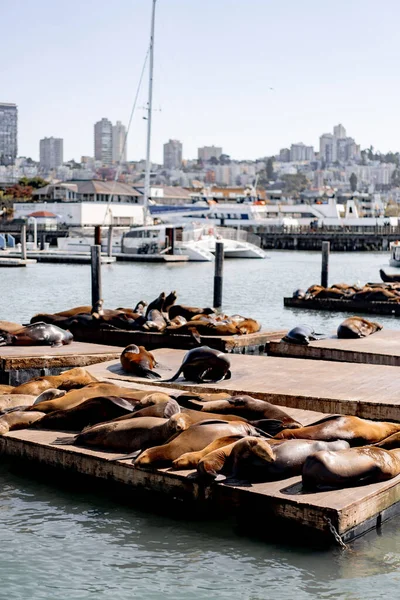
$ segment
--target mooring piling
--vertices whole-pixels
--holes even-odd
[[[101,245],[92,245],[91,248],[91,274],[92,296],[92,306],[93,308],[97,306],[102,297],[101,286]]]
[[[329,264],[330,242],[328,241],[322,241],[322,255],[321,278],[321,286],[328,287],[328,276]]]
[[[223,242],[216,241],[215,263],[214,286],[214,299],[213,304],[214,308],[221,308],[222,304],[223,275],[224,248]]]

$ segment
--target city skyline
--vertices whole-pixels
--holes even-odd
[[[340,0],[333,11],[312,0],[299,5],[292,0],[282,7],[257,0],[221,0],[217,2],[188,3],[181,0],[159,0],[157,4],[155,49],[154,99],[155,112],[153,121],[152,160],[162,163],[163,143],[169,139],[181,139],[187,157],[195,157],[197,148],[206,145],[221,145],[226,153],[237,158],[255,158],[275,154],[295,140],[316,146],[321,132],[330,130],[331,124],[344,122],[363,148],[372,145],[383,152],[399,148],[396,128],[398,84],[393,75],[396,70],[395,22],[400,14],[400,6],[394,1],[387,1],[392,18],[386,24],[385,37],[378,32],[380,9],[372,1],[346,3]],[[148,43],[151,3],[146,0],[119,0],[112,12],[104,1],[91,5],[71,0],[69,13],[46,0],[32,4],[22,0],[17,6],[8,5],[3,15],[4,31],[2,43],[14,51],[7,56],[2,83],[6,93],[2,100],[19,106],[19,154],[38,159],[37,141],[45,136],[58,135],[65,140],[65,157],[69,159],[92,154],[92,124],[103,114],[127,124]],[[128,139],[128,160],[139,160],[145,156],[146,123],[142,109],[137,108]],[[27,86],[36,89],[38,67],[46,62],[43,75],[53,88],[49,96],[26,93]],[[18,45],[13,42],[13,26],[22,10],[31,27]],[[147,85],[144,79],[137,106],[146,105]],[[327,20],[329,16],[329,30],[341,33],[327,44]],[[73,49],[67,41],[72,27],[75,33]],[[24,73],[23,81],[14,75],[22,69]],[[75,89],[79,89],[79,102],[74,100]]]

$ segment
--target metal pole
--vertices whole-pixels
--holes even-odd
[[[112,256],[112,252],[113,236],[113,227],[114,226],[110,225],[108,231],[108,237],[107,250],[107,254],[110,258]]]
[[[328,287],[328,274],[330,246],[330,241],[322,241],[322,257],[321,280],[321,286]]]
[[[224,248],[223,242],[216,241],[215,262],[214,287],[214,300],[213,304],[214,308],[221,308],[222,304],[223,275]]]
[[[25,223],[21,227],[21,256],[22,260],[26,260],[27,258],[26,238],[26,230],[27,228]]]
[[[144,193],[144,208],[143,213],[145,226],[147,223],[148,204],[150,193],[150,158],[151,136],[152,103],[153,83],[153,71],[154,49],[154,39],[155,17],[156,0],[153,1],[151,24],[149,68],[149,82],[148,105],[147,109],[148,113],[147,120],[147,139],[146,162],[145,176]]]
[[[101,289],[101,245],[92,245],[91,248],[91,274],[92,296],[92,308],[98,306],[98,303],[102,296]]]

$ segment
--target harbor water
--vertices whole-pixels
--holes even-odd
[[[66,483],[62,486],[20,471],[4,461],[0,466],[0,600],[80,600],[177,599],[314,600],[372,600],[397,597],[400,575],[400,518],[385,522],[378,533],[374,531],[354,542],[350,550],[344,552],[337,547],[326,549],[302,546],[298,540],[269,541],[239,532],[230,522],[206,521],[177,514],[173,517],[138,506],[122,505],[103,494]],[[283,308],[282,297],[320,281],[321,255],[316,253],[271,252],[268,260],[225,261],[223,308],[227,313],[238,313],[259,319],[265,329],[288,328],[300,323],[308,323],[318,331],[333,332],[346,315]],[[90,267],[83,265],[56,265],[38,264],[27,268],[1,270],[0,319],[27,322],[34,313],[55,311],[90,303]],[[103,294],[106,307],[133,306],[140,299],[151,300],[162,291],[176,290],[181,303],[207,307],[212,301],[213,265],[209,263],[172,265],[123,263],[103,266]],[[350,283],[379,281],[379,268],[386,268],[388,257],[382,253],[343,254],[331,254],[329,281]],[[387,327],[398,328],[398,318],[370,316]],[[260,533],[267,526],[261,522]]]

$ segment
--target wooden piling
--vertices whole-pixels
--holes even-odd
[[[102,297],[101,286],[101,245],[95,245],[91,247],[91,274],[92,296],[92,307],[95,308]]]
[[[330,242],[328,241],[322,241],[322,256],[321,279],[321,286],[328,287],[328,274],[329,262]]]
[[[102,226],[99,225],[95,226],[94,239],[94,244],[97,245],[101,246],[101,227]]]
[[[108,229],[107,249],[107,254],[110,258],[112,256],[112,252],[113,236],[113,227],[111,224]]]
[[[26,238],[26,234],[27,228],[26,224],[21,225],[21,256],[22,260],[26,260],[27,258]]]
[[[223,242],[218,242],[216,242],[215,263],[214,288],[214,299],[213,304],[214,308],[221,308],[222,304],[223,275],[224,248]]]

